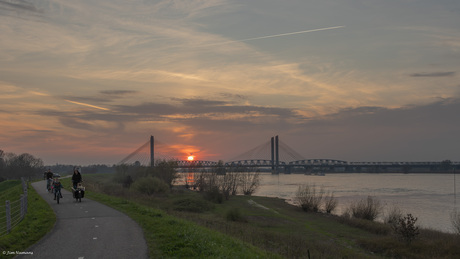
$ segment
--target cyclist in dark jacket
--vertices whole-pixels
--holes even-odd
[[[45,172],[45,176],[47,183],[47,190],[50,190],[52,182],[53,174],[49,168],[48,171]]]
[[[77,170],[79,169],[75,169],[73,174],[72,177],[73,188],[76,189],[78,184],[78,183],[82,182],[82,177],[79,171]]]
[[[44,179],[49,179],[53,178],[53,174],[49,168],[44,174]]]

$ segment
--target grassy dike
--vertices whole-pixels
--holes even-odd
[[[13,252],[26,252],[26,249],[38,241],[52,229],[56,221],[56,217],[49,204],[40,197],[33,187],[28,184],[28,211],[24,219],[7,235],[0,237],[0,248],[1,258],[11,258],[16,255],[5,255],[2,253]],[[22,192],[22,186],[21,181],[7,181],[0,183],[0,201],[11,200],[17,200]]]
[[[125,213],[138,223],[142,228],[148,245],[150,258],[281,258],[280,256],[270,253],[214,230],[209,229],[192,222],[170,215],[164,211],[153,206],[148,206],[123,198],[111,196],[101,193],[96,192],[89,187],[85,197],[105,204]],[[70,189],[71,184],[69,179],[63,179],[63,184],[66,189]],[[91,177],[85,175],[85,186],[91,181]]]
[[[137,222],[143,229],[150,251],[150,258],[308,258],[309,254],[313,258],[384,258],[360,247],[359,240],[370,238],[376,238],[377,234],[341,223],[332,216],[303,212],[297,207],[287,204],[284,200],[264,197],[235,196],[221,204],[217,204],[204,200],[199,193],[186,190],[177,190],[169,194],[148,196],[142,195],[113,183],[111,175],[85,175],[84,179],[88,197],[108,205],[127,214]],[[64,186],[70,186],[70,182],[64,180]]]

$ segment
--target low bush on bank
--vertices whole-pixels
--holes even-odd
[[[408,245],[410,245],[412,241],[416,239],[419,234],[420,234],[418,226],[415,225],[417,220],[418,219],[410,214],[410,213],[405,216],[398,219],[397,223],[393,224],[393,228],[397,236]]]
[[[393,225],[398,224],[399,220],[399,219],[403,217],[403,214],[400,208],[396,206],[394,206],[387,210],[387,211],[384,218],[384,223],[391,225]]]
[[[294,200],[297,205],[301,207],[303,211],[310,212],[318,212],[320,209],[321,202],[324,194],[324,189],[322,188],[318,190],[315,185],[306,184],[298,187]]]
[[[295,194],[294,203],[301,208],[306,212],[318,212],[323,211],[329,214],[334,211],[338,204],[337,200],[332,192],[326,192],[323,187],[318,189],[314,184],[305,184],[299,186]]]
[[[455,210],[451,213],[450,218],[451,216],[451,221],[454,232],[455,233],[459,235],[460,235],[460,212],[459,212]]]
[[[226,213],[226,218],[228,221],[243,222],[247,222],[247,221],[242,214],[238,208],[230,208]]]
[[[212,202],[220,204],[221,203],[224,201],[224,196],[217,187],[213,187],[215,188],[210,188],[210,189],[203,192],[202,193],[202,194],[204,198],[205,199]]]
[[[325,194],[324,199],[324,208],[325,212],[329,214],[333,212],[336,208],[338,204],[338,201],[334,196],[333,192],[329,192]]]
[[[351,216],[355,218],[368,220],[372,221],[376,219],[381,213],[383,208],[379,199],[376,198],[371,196],[369,196],[366,198],[352,203],[349,208],[348,212]]]

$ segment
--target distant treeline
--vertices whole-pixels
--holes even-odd
[[[110,173],[115,172],[116,166],[98,165],[81,166],[56,164],[56,165],[45,166],[42,159],[34,157],[32,154],[24,153],[19,155],[9,152],[5,152],[0,149],[0,182],[5,180],[16,179],[23,177],[31,179],[38,179],[44,177],[44,172],[50,169],[53,173],[57,173],[61,175],[65,175],[73,173],[74,168],[78,167],[83,174],[106,173]]]
[[[57,173],[61,175],[73,174],[74,168],[79,168],[80,173],[85,174],[106,173],[114,173],[116,169],[117,165],[107,166],[109,165],[100,164],[84,166],[67,165],[61,164],[55,164],[57,165],[52,165],[46,166],[45,170],[46,170],[50,169],[53,173]]]
[[[9,179],[18,179],[22,177],[35,178],[39,174],[43,174],[44,166],[43,161],[39,158],[37,158],[30,154],[24,153],[19,155],[12,153],[5,152],[2,150],[0,150],[0,182]]]

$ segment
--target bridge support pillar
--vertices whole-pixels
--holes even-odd
[[[153,169],[154,165],[154,138],[152,135],[150,138],[150,165]]]
[[[272,173],[276,172],[275,171],[274,155],[274,137],[272,137],[271,140],[271,163]]]
[[[279,166],[279,141],[278,136],[276,136],[271,138],[271,157],[272,173],[276,174],[280,173],[278,172]]]

